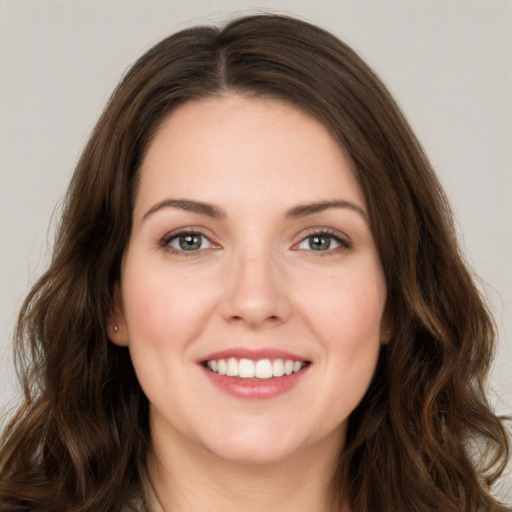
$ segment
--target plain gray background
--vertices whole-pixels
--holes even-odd
[[[111,0],[0,0],[0,325],[0,414],[15,402],[16,390],[11,353],[11,337],[17,311],[27,290],[48,263],[52,236],[52,212],[62,197],[81,150],[110,93],[129,64],[167,34],[191,25],[222,22],[244,12],[281,12],[295,15],[328,29],[353,46],[379,74],[398,101],[432,161],[451,200],[460,230],[461,243],[496,315],[500,341],[491,381],[493,401],[499,413],[512,414],[512,67],[512,2],[505,0],[386,0],[297,0],[253,1]]]

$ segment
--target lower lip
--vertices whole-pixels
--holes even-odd
[[[203,367],[202,368],[211,382],[224,392],[237,398],[248,399],[270,399],[278,396],[288,391],[296,386],[309,369],[309,365],[298,372],[291,375],[261,380],[244,379],[237,377],[231,377],[213,372]]]

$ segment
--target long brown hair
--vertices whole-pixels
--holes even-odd
[[[301,108],[327,126],[351,160],[368,204],[372,230],[386,276],[389,306],[394,325],[392,342],[383,348],[372,385],[350,419],[348,437],[331,485],[335,509],[347,498],[355,512],[428,511],[506,511],[488,492],[504,467],[509,451],[505,429],[485,400],[484,385],[493,350],[494,332],[492,320],[459,253],[448,203],[427,158],[390,95],[366,64],[345,44],[319,28],[289,17],[261,15],[237,19],[223,28],[199,27],[185,30],[160,42],[134,64],[113,94],[82,155],[70,185],[50,267],[32,289],[22,307],[15,336],[18,363],[26,398],[6,430],[0,453],[0,509],[7,511],[119,511],[133,497],[143,496],[142,484],[149,447],[148,403],[139,386],[127,350],[108,342],[106,328],[121,259],[130,235],[133,204],[140,165],[147,148],[164,117],[183,102],[233,91],[241,94],[277,98]]]

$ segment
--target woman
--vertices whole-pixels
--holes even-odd
[[[157,44],[132,67],[113,95],[85,149],[72,180],[51,266],[31,291],[21,312],[16,336],[20,361],[24,364],[25,401],[7,429],[0,457],[0,502],[2,510],[259,510],[268,509],[322,511],[504,511],[488,491],[509,458],[505,428],[488,407],[483,388],[494,344],[494,325],[459,255],[448,205],[438,182],[412,132],[384,87],[353,51],[321,29],[285,16],[253,16],[234,21],[221,30],[201,27],[183,31]]]

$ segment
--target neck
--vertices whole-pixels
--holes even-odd
[[[224,460],[203,449],[180,443],[164,443],[154,437],[153,448],[148,463],[149,476],[157,498],[165,512],[238,512],[242,510],[250,510],[254,512],[277,510],[288,512],[303,510],[310,512],[349,512],[349,508],[343,507],[339,509],[333,507],[329,489],[340,451],[332,449],[332,443],[326,443],[325,448],[321,446],[309,447],[282,460],[255,464],[240,464]],[[342,445],[342,436],[338,434],[340,450]]]

